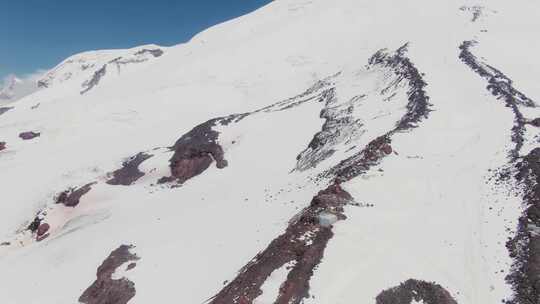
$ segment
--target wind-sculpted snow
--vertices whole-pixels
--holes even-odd
[[[401,118],[393,132],[397,132],[407,130],[415,127],[423,118],[427,118],[430,111],[430,107],[429,98],[425,91],[426,83],[423,79],[421,74],[410,60],[405,55],[409,44],[405,44],[392,54],[388,54],[383,50],[379,51],[369,60],[369,64],[375,66],[379,65],[390,68],[394,73],[396,77],[392,86],[395,86],[401,82],[406,82],[408,100],[406,114]],[[391,88],[389,87],[382,92]]]
[[[122,271],[129,271],[136,267],[136,263],[140,258],[135,254],[131,252],[135,247],[131,245],[122,245],[113,251],[109,255],[98,268],[96,274],[97,278],[83,293],[79,299],[79,303],[90,304],[126,304],[135,296],[136,292],[134,283],[124,276],[118,278],[117,272]]]
[[[435,283],[428,282],[411,279],[400,284],[399,286],[388,289],[379,294],[376,299],[376,304],[412,304],[416,303],[431,304],[458,304],[453,298],[450,293],[441,286]]]
[[[384,89],[382,93],[402,82],[406,82],[407,92],[407,97],[406,112],[399,120],[392,129],[370,142],[365,149],[343,160],[338,164],[324,173],[327,176],[334,176],[340,181],[348,181],[365,172],[379,161],[385,155],[390,155],[393,151],[391,144],[391,138],[393,134],[409,130],[416,127],[421,120],[427,118],[430,111],[430,106],[429,99],[424,89],[427,84],[422,78],[420,72],[416,69],[414,65],[405,55],[408,45],[404,45],[393,54],[387,54],[382,51],[378,51],[369,61],[370,65],[380,65],[391,68],[395,76],[391,87]]]
[[[408,99],[406,106],[407,112],[397,123],[396,131],[401,131],[415,127],[422,118],[427,118],[430,108],[429,99],[424,90],[426,84],[418,71],[406,56],[407,46],[406,44],[391,54],[386,50],[380,50],[369,59],[367,71],[374,71],[384,76],[382,84],[378,84],[377,90],[357,95],[345,101],[338,98],[335,86],[324,90],[320,100],[325,103],[325,107],[321,112],[320,117],[325,119],[322,130],[316,134],[306,149],[297,158],[297,170],[305,170],[314,167],[334,154],[341,144],[348,150],[354,149],[359,138],[365,134],[370,125],[366,120],[372,117],[365,116],[367,104],[373,106],[374,102],[379,102],[382,109],[384,104],[401,102],[396,96],[404,91]]]

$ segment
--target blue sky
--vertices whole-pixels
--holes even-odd
[[[87,50],[114,48],[126,48],[138,45],[152,43],[168,46],[187,41],[195,34],[213,25],[247,13],[272,1],[270,0],[94,0],[89,1],[75,0],[18,0],[16,1],[2,1],[0,8],[0,79],[11,73],[21,75],[52,67],[70,55]]]

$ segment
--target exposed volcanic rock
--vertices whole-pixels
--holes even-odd
[[[536,118],[532,120],[528,123],[536,127],[540,127],[540,118]]]
[[[390,135],[383,135],[370,142],[364,150],[343,161],[326,173],[336,177],[339,182],[343,182],[348,181],[369,170],[373,166],[379,163],[382,158],[392,153],[391,140]]]
[[[261,112],[274,112],[287,110],[301,105],[308,102],[316,101],[320,102],[324,102],[328,99],[325,96],[328,89],[334,84],[333,79],[341,74],[337,73],[324,79],[318,81],[308,89],[302,93],[294,97],[277,102],[269,106],[265,107],[253,112],[249,113],[250,114]]]
[[[516,164],[518,171],[516,178],[525,188],[523,200],[524,200],[525,211],[519,220],[518,227],[515,237],[507,243],[507,247],[514,262],[511,273],[507,276],[507,280],[513,287],[515,294],[515,298],[506,302],[512,304],[519,304],[540,303],[540,148],[535,148],[526,156],[521,161]]]
[[[210,300],[210,304],[250,304],[262,293],[261,287],[273,271],[290,264],[286,281],[282,283],[275,304],[298,304],[309,296],[309,283],[315,267],[321,262],[326,246],[333,235],[332,228],[335,222],[346,219],[344,212],[344,206],[352,201],[352,197],[340,187],[340,183],[350,180],[365,172],[383,158],[393,152],[391,145],[391,136],[397,132],[403,131],[416,127],[418,122],[428,116],[430,104],[424,90],[426,84],[412,63],[403,55],[406,50],[406,45],[391,56],[385,55],[380,51],[371,58],[370,63],[390,67],[398,77],[397,83],[406,79],[409,85],[407,111],[394,128],[385,134],[373,140],[360,152],[345,160],[325,173],[326,177],[334,177],[334,183],[314,197],[310,205],[290,221],[285,233],[273,240],[268,247],[244,266],[236,278],[228,284],[215,296]],[[328,136],[324,136],[325,131],[323,126],[323,131],[315,137],[309,145],[313,148],[324,146],[323,142],[335,135],[335,132],[327,132]],[[332,103],[333,91],[329,89],[323,91],[321,100]]]
[[[376,298],[376,304],[409,304],[413,303],[436,304],[457,304],[457,303],[450,294],[450,293],[441,286],[435,283],[430,283],[428,282],[410,279],[396,287],[391,288],[380,293]]]
[[[523,116],[519,109],[519,106],[531,107],[535,107],[535,102],[529,98],[524,94],[513,87],[513,82],[502,72],[486,63],[480,61],[469,49],[477,43],[474,41],[464,41],[460,46],[460,51],[459,58],[475,72],[480,76],[488,81],[487,89],[498,99],[502,99],[507,107],[511,109],[514,115],[514,125],[512,129],[512,140],[515,144],[515,148],[509,153],[513,160],[519,157],[519,152],[523,145],[526,119]]]
[[[24,140],[30,140],[32,139],[40,136],[40,133],[38,132],[29,131],[27,132],[23,132],[19,134],[19,137]]]
[[[50,225],[46,223],[41,223],[38,228],[36,234],[36,239],[37,241],[41,241],[48,237],[49,235],[48,230],[49,232],[50,226]]]
[[[171,177],[165,177],[159,180],[160,183],[168,182],[176,180],[181,184],[192,178],[200,174],[210,167],[214,160],[216,163],[216,167],[222,169],[227,166],[227,162],[224,157],[224,152],[217,140],[219,133],[212,128],[218,123],[227,124],[231,122],[234,118],[229,117],[225,118],[218,118],[210,120],[197,126],[177,140],[177,141],[171,149],[175,151],[170,161]]]
[[[90,287],[87,288],[79,298],[79,302],[86,304],[126,304],[135,296],[136,292],[134,283],[125,277],[120,279],[113,279],[113,275],[117,269],[126,263],[138,261],[139,257],[131,252],[134,246],[122,245],[109,255],[97,269],[97,278]],[[136,266],[131,266],[128,270]],[[130,265],[136,265],[132,263]]]
[[[0,142],[0,151],[1,151],[5,149],[6,149],[7,145],[7,143],[5,142]]]
[[[93,88],[98,85],[102,77],[104,77],[107,71],[107,63],[100,68],[100,69],[96,71],[90,80],[85,81],[82,85],[84,89],[80,92],[81,95],[84,94]]]
[[[535,148],[524,157],[520,157],[520,152],[524,142],[525,124],[530,124],[536,126],[540,125],[540,118],[529,121],[522,114],[520,107],[536,107],[535,102],[513,87],[513,82],[500,71],[486,63],[480,61],[469,49],[477,42],[473,41],[466,41],[461,44],[460,59],[480,76],[488,81],[487,89],[498,99],[502,99],[507,107],[511,109],[514,115],[514,125],[512,129],[512,139],[514,146],[510,152],[510,162],[516,167],[518,172],[515,176],[517,183],[523,186],[524,192],[523,199],[525,210],[519,220],[516,234],[506,245],[514,261],[510,273],[506,279],[514,290],[514,297],[505,302],[512,304],[525,304],[540,303],[540,185],[540,148]],[[501,179],[508,178],[508,174],[504,174]]]
[[[92,186],[96,183],[94,182],[85,185],[79,188],[71,188],[67,190],[62,192],[57,196],[56,200],[56,204],[62,204],[67,207],[75,207],[79,204],[81,197],[90,191]]]
[[[98,85],[105,75],[107,74],[109,66],[110,65],[116,66],[117,69],[120,73],[120,68],[124,65],[135,63],[140,63],[148,61],[152,57],[146,56],[149,55],[155,58],[162,56],[164,53],[164,51],[158,48],[154,49],[143,49],[136,52],[130,55],[124,56],[120,56],[111,60],[104,64],[103,64],[101,68],[95,71],[91,79],[85,81],[82,85],[83,90],[79,93],[82,95],[86,93]]]
[[[333,236],[332,226],[321,222],[321,218],[326,214],[334,214],[337,220],[344,219],[343,206],[352,200],[351,196],[336,183],[317,194],[311,202],[310,206],[305,209],[295,218],[291,221],[289,226],[283,234],[271,242],[269,246],[250,261],[240,272],[237,277],[223,288],[209,303],[213,304],[250,303],[262,293],[261,286],[274,270],[278,269],[289,263],[293,263],[289,271],[286,281],[282,284],[275,303],[282,304],[298,304],[305,298],[309,296],[309,281],[315,268],[320,262],[329,239]]]
[[[334,87],[324,91],[320,98],[322,102],[325,102],[325,108],[321,111],[320,115],[325,121],[320,132],[316,133],[306,149],[302,153],[297,156],[297,165],[296,169],[300,170],[304,170],[315,167],[321,162],[335,153],[334,146],[342,142],[354,140],[357,135],[361,133],[360,128],[362,124],[359,120],[355,119],[352,115],[356,103],[362,100],[363,96],[358,96],[353,98],[348,102],[336,106],[337,100]]]
[[[37,232],[37,231],[40,226],[42,221],[43,221],[43,217],[40,215],[39,215],[34,218],[34,219],[29,225],[26,229],[32,232]]]
[[[170,161],[171,176],[161,178],[157,183],[165,183],[175,181],[181,184],[193,177],[197,176],[209,168],[212,162],[216,160],[216,166],[221,169],[227,167],[227,162],[224,157],[224,152],[218,141],[219,133],[213,129],[217,124],[226,125],[239,122],[247,116],[259,113],[267,113],[286,110],[303,104],[307,102],[317,101],[322,102],[328,97],[329,91],[323,89],[331,85],[331,80],[339,74],[337,74],[317,82],[310,88],[298,96],[284,100],[251,112],[230,115],[226,117],[215,118],[208,121],[197,126],[177,140],[171,150],[176,151]]]
[[[321,118],[325,119],[322,130],[316,134],[306,149],[297,158],[297,169],[302,170],[314,167],[322,161],[329,157],[335,152],[334,147],[341,143],[353,144],[356,138],[362,134],[363,123],[359,119],[355,119],[353,113],[357,105],[368,96],[364,95],[359,95],[344,103],[339,104],[334,91],[331,87],[324,91],[321,98],[325,103],[325,108],[321,113]],[[388,138],[392,133],[406,130],[416,127],[421,120],[428,117],[430,110],[429,98],[425,91],[426,84],[421,74],[414,65],[405,55],[407,48],[407,44],[392,53],[380,49],[369,60],[368,69],[379,68],[389,71],[391,79],[386,87],[382,89],[381,94],[386,94],[390,92],[394,92],[403,86],[407,89],[408,102],[406,108],[406,113],[396,124],[396,128],[386,134]],[[357,154],[349,162],[337,165],[353,171],[354,167],[350,166],[350,162],[359,162]],[[382,147],[389,155],[392,151],[388,140],[386,146]]]
[[[0,115],[1,115],[10,110],[14,108],[12,107],[0,107]]]
[[[428,117],[430,110],[429,98],[424,90],[427,85],[423,79],[421,74],[410,60],[405,55],[408,49],[408,44],[405,44],[393,53],[387,53],[386,50],[380,50],[371,57],[369,61],[369,65],[380,66],[384,66],[392,69],[397,78],[395,82],[407,81],[409,88],[407,92],[408,97],[407,112],[397,124],[396,131],[402,131],[416,127],[421,120]]]
[[[136,155],[130,158],[122,164],[122,168],[115,171],[112,174],[113,177],[106,182],[107,184],[114,185],[130,185],[137,181],[140,178],[145,175],[145,174],[138,169],[139,165],[154,155],[147,154],[143,152],[141,152]]]
[[[143,49],[135,53],[135,55],[151,54],[154,57],[159,57],[163,55],[164,53],[164,51],[160,49]]]

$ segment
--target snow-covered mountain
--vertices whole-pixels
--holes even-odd
[[[307,303],[328,304],[370,303],[379,304],[429,304],[540,303],[540,166],[540,91],[536,75],[540,75],[538,30],[540,5],[533,0],[503,1],[278,0],[252,13],[204,31],[185,44],[165,48],[153,45],[126,50],[94,51],[72,56],[40,78],[40,90],[0,109],[0,300],[6,304],[139,303],[171,302],[225,304]]]
[[[0,83],[0,105],[4,105],[15,101],[26,96],[31,94],[39,89],[35,78],[40,76],[38,75],[31,75],[25,79],[21,79],[14,75],[9,75],[3,79],[3,83]]]

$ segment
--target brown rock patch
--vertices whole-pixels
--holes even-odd
[[[107,184],[114,185],[122,185],[127,186],[132,184],[145,175],[145,174],[138,169],[139,165],[154,155],[147,154],[142,152],[135,155],[137,156],[132,157],[123,163],[121,168],[117,170],[112,173],[113,177],[106,182]]]
[[[216,118],[199,125],[181,137],[174,145],[171,149],[176,151],[170,161],[171,176],[160,179],[159,183],[169,182],[174,180],[183,183],[207,170],[214,161],[216,162],[216,167],[221,169],[227,167],[227,162],[224,158],[224,151],[217,141],[219,133],[212,129],[217,122],[227,123],[229,118]]]
[[[79,204],[81,197],[89,192],[94,184],[97,184],[94,182],[85,185],[79,188],[71,188],[67,190],[62,192],[57,196],[56,200],[56,204],[62,204],[67,207],[75,207]]]
[[[214,304],[249,304],[262,293],[261,287],[274,270],[278,269],[288,263],[292,263],[287,279],[281,286],[275,304],[299,304],[305,298],[309,297],[309,281],[315,268],[322,260],[324,251],[329,240],[333,235],[331,225],[320,225],[320,215],[327,212],[336,214],[339,219],[344,219],[343,206],[353,199],[340,185],[334,184],[317,194],[312,200],[310,206],[301,212],[289,225],[284,234],[273,240],[265,250],[261,252],[241,270],[237,277],[224,287],[209,303]]]
[[[31,131],[27,131],[29,132],[23,132],[19,134],[19,137],[24,140],[30,140],[32,139],[40,136],[40,133]]]
[[[79,302],[86,304],[126,304],[135,296],[136,292],[134,283],[126,278],[115,280],[111,277],[117,269],[125,263],[139,260],[138,256],[130,252],[135,246],[122,245],[110,254],[97,269],[97,279],[93,282],[91,286],[87,288],[79,298]]]
[[[446,289],[439,285],[434,283],[410,279],[396,287],[388,289],[380,293],[376,298],[376,304],[410,304],[414,301],[426,304],[457,304],[457,303]]]

